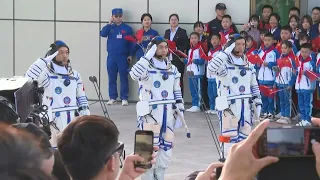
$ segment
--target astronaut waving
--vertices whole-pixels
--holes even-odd
[[[28,77],[38,81],[39,87],[44,87],[43,104],[48,106],[49,121],[54,125],[51,128],[52,134],[51,143],[54,148],[56,145],[56,136],[61,131],[77,116],[82,115],[89,115],[90,113],[87,99],[81,78],[79,73],[71,68],[69,57],[69,47],[62,41],[57,41],[50,45],[50,49],[47,53],[45,58],[39,58],[30,66],[24,77]]]
[[[181,125],[179,119],[183,121],[186,126],[183,116],[184,107],[183,102],[180,85],[180,77],[181,75],[175,66],[168,61],[168,43],[163,37],[157,36],[152,39],[147,48],[147,52],[145,56],[140,58],[140,59],[132,68],[130,72],[132,79],[139,82],[139,97],[140,101],[137,103],[138,123],[138,128],[145,130],[150,130],[154,132],[154,144],[160,148],[157,157],[157,161],[153,168],[149,170],[144,174],[142,175],[142,179],[154,179],[163,180],[165,172],[171,160],[174,137],[174,129]],[[152,106],[142,107],[140,106],[141,102],[153,103]],[[146,115],[139,114],[139,111],[143,111],[147,109]]]
[[[245,38],[237,34],[232,35],[229,39],[223,52],[222,51],[210,61],[207,68],[208,72],[217,76],[216,81],[217,79],[218,96],[216,99],[216,107],[219,112],[218,115],[220,119],[221,136],[220,140],[225,139],[223,148],[222,149],[223,155],[228,155],[226,153],[233,143],[239,142],[247,137],[253,129],[253,118],[258,120],[260,113],[262,103],[258,84],[256,78],[256,73],[254,67],[247,59],[244,53],[245,49]]]

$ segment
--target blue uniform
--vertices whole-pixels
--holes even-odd
[[[151,28],[147,31],[144,31],[143,34],[142,42],[138,44],[135,44],[130,53],[131,57],[132,56],[136,55],[136,59],[139,60],[145,54],[144,51],[147,47],[147,46],[150,42],[153,37],[158,36],[159,36],[159,33]]]
[[[316,38],[320,35],[320,33],[318,29],[320,23],[317,23],[313,25],[311,29],[310,36],[311,36],[311,40],[315,39]]]
[[[109,93],[110,99],[116,100],[118,96],[117,87],[117,77],[118,71],[120,75],[121,89],[120,96],[121,100],[127,100],[128,98],[129,87],[128,82],[128,73],[129,65],[127,59],[133,44],[129,41],[125,40],[124,37],[129,35],[133,35],[133,31],[131,27],[123,23],[118,26],[115,24],[107,24],[100,32],[100,37],[108,37],[107,44],[107,50],[108,54],[107,61],[107,68],[109,80]]]
[[[314,71],[314,66],[310,57],[309,56],[309,60],[305,60],[301,58],[299,59],[300,63],[300,67],[298,69],[298,74],[295,86],[295,88],[298,94],[298,105],[301,117],[301,120],[309,121],[310,123],[311,119],[312,106],[313,98],[313,93],[315,89],[315,82],[313,82],[305,75],[304,71],[308,70],[310,71]]]
[[[280,108],[281,116],[290,118],[291,114],[292,91],[287,89],[287,87],[293,87],[295,83],[296,79],[296,75],[294,70],[298,70],[294,60],[290,58],[288,54],[282,54],[280,58],[277,60],[277,64],[280,68],[280,72],[278,73],[276,78],[276,82],[275,82],[279,90],[279,102],[280,106],[277,106]]]
[[[187,71],[189,75],[188,77],[189,81],[189,86],[191,94],[192,100],[192,106],[199,107],[200,109],[201,99],[202,99],[201,94],[201,88],[202,80],[204,73],[204,59],[201,59],[200,54],[200,50],[199,48],[197,49],[193,49],[195,50],[190,49],[188,55],[189,53],[189,58],[184,60],[185,64],[187,64]]]
[[[276,75],[272,68],[274,66],[276,66],[276,60],[279,56],[278,52],[271,47],[265,47],[265,49],[260,49],[258,52],[259,57],[265,62],[269,62],[267,66],[263,65],[262,64],[258,72],[258,80],[260,85],[263,85],[269,87],[267,88],[272,88],[274,84]],[[262,113],[270,114],[274,114],[275,112],[274,102],[274,98],[262,94]]]

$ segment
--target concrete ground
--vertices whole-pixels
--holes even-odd
[[[183,128],[175,130],[175,140],[173,152],[173,158],[164,178],[167,180],[183,180],[191,173],[197,170],[204,170],[211,163],[219,159],[219,155],[214,143],[204,112],[198,113],[187,113],[184,115],[191,133],[191,138],[188,139]],[[113,106],[107,106],[110,117],[116,124],[120,132],[120,141],[124,141],[126,154],[130,154],[133,153],[134,147],[134,136],[136,129],[136,119],[135,104],[131,103],[126,107],[121,106],[121,102]],[[101,108],[99,103],[95,103],[90,106],[91,114],[103,115]],[[210,117],[217,133],[219,133],[218,128],[218,121],[216,115],[210,115]]]

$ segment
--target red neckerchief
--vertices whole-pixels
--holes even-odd
[[[269,24],[265,24],[262,19],[261,21],[260,19],[260,21],[259,25],[260,29],[270,29],[270,25]]]
[[[253,45],[251,48],[250,47],[246,53],[246,55],[251,54],[255,49],[255,47]]]
[[[262,58],[261,57],[262,61],[265,61],[266,57],[267,54],[275,49],[274,46],[272,46],[267,50],[266,51],[264,50],[263,49],[264,53],[264,54]]]
[[[265,48],[264,43],[265,42],[261,41],[261,44],[260,48],[263,49]]]
[[[197,44],[191,48],[191,52],[189,58],[189,60],[187,65],[188,65],[192,64],[193,56],[193,54],[194,50],[199,49],[201,47],[201,43],[199,43]]]
[[[302,60],[302,56],[300,54],[299,58],[300,62],[300,69],[298,77],[298,83],[300,83],[304,69],[304,63],[309,62],[312,60],[311,57],[309,57],[304,60]]]
[[[220,44],[219,46],[214,49],[212,49],[214,48],[210,49],[210,53],[211,53],[210,57],[213,57],[213,54],[217,52],[222,50],[222,48]]]
[[[228,31],[222,30],[222,32],[224,36],[229,35],[229,34],[234,32],[233,28],[230,27]]]
[[[281,48],[282,42],[282,40],[280,40],[276,45],[275,49],[281,54],[282,52]]]

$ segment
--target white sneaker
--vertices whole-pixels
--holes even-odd
[[[309,121],[303,120],[301,121],[297,124],[295,125],[298,126],[312,126],[312,125]]]
[[[208,114],[212,114],[211,113],[212,110],[208,110],[204,113]]]
[[[122,100],[122,106],[128,106],[128,101],[126,100]]]
[[[286,117],[282,117],[276,121],[277,123],[286,124],[290,124],[291,122],[290,118]]]
[[[117,103],[117,101],[113,99],[110,99],[107,103],[107,105],[113,105]]]
[[[217,115],[217,111],[213,110],[211,110],[211,114],[215,115],[216,113]]]
[[[196,106],[192,106],[191,108],[186,110],[188,112],[199,112],[202,110],[200,108]]]

